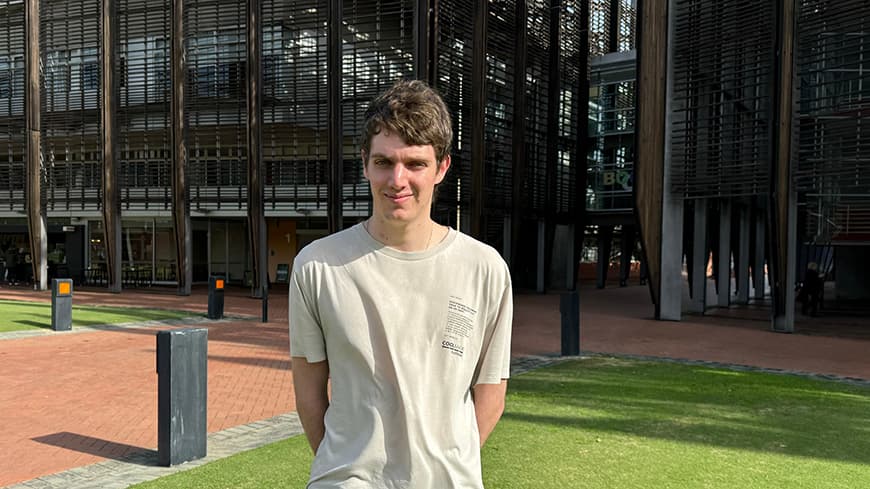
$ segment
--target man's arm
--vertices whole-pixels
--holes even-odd
[[[498,422],[504,410],[507,385],[507,380],[502,380],[500,384],[478,384],[473,387],[473,397],[477,422],[480,438],[480,446],[482,447]]]
[[[312,450],[315,454],[325,434],[324,417],[329,404],[328,389],[329,366],[327,361],[309,363],[305,357],[292,356],[292,365],[294,388],[296,399],[296,407],[302,426]]]

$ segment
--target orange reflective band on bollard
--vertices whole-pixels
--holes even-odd
[[[215,283],[215,288],[218,289],[224,289],[224,280],[218,279]]]
[[[58,283],[58,294],[61,295],[70,295],[71,293],[71,283],[69,282],[62,282]]]

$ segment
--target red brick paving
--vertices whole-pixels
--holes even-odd
[[[156,446],[156,410],[155,336],[157,328],[50,335],[0,341],[0,450],[0,486],[6,485]],[[679,323],[653,321],[647,288],[638,286],[621,289],[583,289],[581,297],[582,350],[673,357],[742,364],[870,379],[869,340],[818,336],[787,335],[769,332],[765,322],[727,318],[691,317]],[[273,291],[270,302],[270,324],[246,320],[209,325],[208,431],[213,432],[294,410],[291,366],[287,354],[287,289]],[[558,295],[517,294],[516,298],[513,355],[556,353],[560,349]],[[206,311],[205,289],[195,289],[191,297],[174,296],[171,291],[126,291],[119,295],[95,290],[76,290],[76,304],[128,305]],[[226,313],[259,317],[261,302],[231,288],[226,298]],[[2,288],[0,298],[49,301],[50,293]]]

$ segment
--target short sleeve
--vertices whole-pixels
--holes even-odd
[[[510,376],[510,350],[513,314],[513,296],[509,273],[505,279],[501,294],[495,298],[494,302],[497,306],[496,310],[491,314],[484,341],[474,380],[472,385],[485,384],[497,384]]]
[[[314,281],[305,272],[301,266],[295,266],[290,280],[289,295],[289,324],[290,352],[291,356],[305,357],[308,362],[313,363],[326,360],[325,341],[314,296]]]

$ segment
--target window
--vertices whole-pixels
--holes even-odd
[[[87,62],[82,65],[81,72],[81,85],[84,90],[94,90],[100,88],[100,72],[98,63],[94,62]]]

